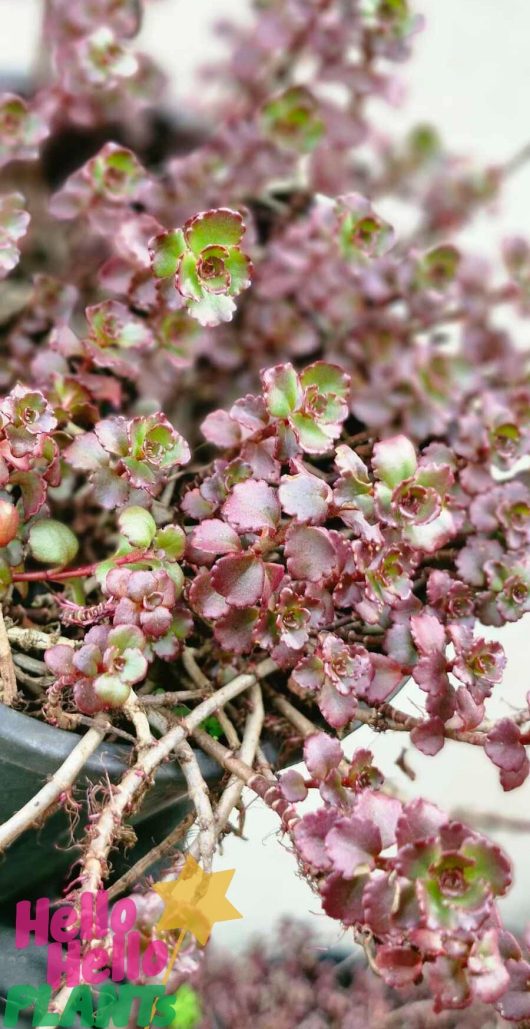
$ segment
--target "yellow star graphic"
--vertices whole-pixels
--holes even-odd
[[[234,874],[234,869],[210,873],[205,873],[192,856],[188,855],[184,866],[177,880],[152,884],[154,889],[164,901],[164,911],[157,924],[158,930],[171,930],[177,928],[182,931],[190,931],[202,946],[208,942],[214,923],[238,919],[243,916],[228,900],[225,895]]]

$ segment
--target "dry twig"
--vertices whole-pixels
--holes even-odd
[[[8,706],[12,706],[16,700],[17,696],[17,685],[14,665],[9,641],[4,621],[2,610],[0,606],[0,677],[1,701]]]
[[[106,727],[106,719],[102,719],[105,725],[92,728],[80,740],[60,767],[38,793],[0,827],[0,852],[5,851],[24,831],[37,825],[59,800],[62,794],[70,789],[86,762],[104,738]]]

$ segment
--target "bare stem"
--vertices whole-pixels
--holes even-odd
[[[208,692],[212,693],[214,689],[213,685],[200,668],[195,658],[192,648],[184,648],[182,659],[185,668],[192,681],[202,693]],[[234,749],[239,746],[239,737],[232,723],[224,711],[219,711],[217,716],[229,745]]]
[[[71,787],[88,759],[94,752],[104,737],[106,725],[91,729],[83,736],[60,767],[38,793],[8,820],[0,826],[0,852],[5,851],[24,831],[37,825],[50,810]]]
[[[0,700],[8,706],[12,706],[17,697],[17,686],[15,670],[9,640],[4,621],[2,609],[0,605],[0,685],[1,693]]]
[[[251,769],[257,752],[264,719],[264,709],[260,685],[256,684],[250,690],[251,710],[247,720],[240,750],[238,756],[241,761]],[[222,833],[228,822],[231,813],[240,800],[244,783],[240,775],[234,773],[221,796],[215,810],[215,829],[218,836]],[[191,852],[195,857],[196,844],[191,848]]]
[[[140,859],[107,890],[109,902],[122,894],[129,891],[142,876],[159,860],[169,854],[186,834],[195,820],[195,812],[189,812],[169,835]]]
[[[133,724],[135,729],[137,740],[137,745],[139,750],[150,746],[152,742],[152,737],[149,722],[146,715],[141,706],[138,698],[132,689],[130,694],[123,706],[123,711]]]
[[[91,827],[89,842],[83,863],[82,885],[85,892],[96,893],[107,873],[107,857],[124,818],[130,814],[136,802],[160,764],[208,717],[229,701],[255,684],[257,677],[268,675],[277,669],[272,659],[266,659],[257,666],[255,674],[240,674],[211,696],[206,698],[184,719],[174,726],[160,739],[155,741],[142,752],[134,766],[128,771]]]
[[[34,628],[28,629],[13,625],[7,628],[7,636],[10,642],[17,645],[21,649],[26,651],[33,650],[45,650],[58,643],[74,647],[76,646],[76,642],[68,637],[62,637],[53,633],[46,633]]]
[[[141,694],[141,704],[147,706],[169,706],[176,705],[186,700],[195,699],[206,694],[210,695],[212,690],[199,690],[192,689],[187,690],[149,694]]]
[[[301,735],[304,738],[319,731],[317,726],[283,696],[270,688],[269,692],[274,705],[280,713],[284,715],[298,731]]]
[[[202,775],[198,761],[193,750],[188,742],[184,740],[174,749],[186,780],[189,795],[195,809],[199,829],[198,846],[199,855],[203,869],[207,872],[211,871],[212,863],[217,841],[216,828],[207,785]]]

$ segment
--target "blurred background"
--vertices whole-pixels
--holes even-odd
[[[530,78],[528,58],[530,3],[526,0],[417,0],[416,8],[426,16],[426,27],[415,42],[413,59],[399,70],[404,89],[399,107],[374,110],[380,125],[390,133],[399,133],[419,120],[433,122],[452,149],[488,163],[503,162],[530,141]],[[527,855],[530,836],[530,780],[516,792],[504,795],[498,784],[498,773],[479,751],[450,743],[433,759],[410,749],[406,761],[416,778],[413,782],[395,764],[408,737],[398,739],[363,728],[350,737],[345,748],[348,754],[360,746],[372,748],[379,766],[406,796],[423,794],[454,813],[471,812],[476,823],[506,847],[515,862],[515,886],[503,904],[504,916],[513,927],[522,928],[530,919],[530,862]],[[249,841],[228,837],[215,867],[237,869],[229,895],[244,916],[242,921],[218,925],[213,933],[218,944],[237,950],[256,932],[266,933],[282,914],[311,917],[323,940],[330,945],[341,943],[336,924],[319,913],[319,901],[297,876],[293,859],[276,834],[276,818],[249,795],[245,834]],[[211,32],[216,17],[247,18],[248,0],[192,0],[150,0],[140,45],[157,59],[170,79],[167,101],[179,115],[187,112],[186,96],[203,94],[204,83],[197,92],[196,68],[222,53],[223,45]],[[40,0],[0,0],[0,66],[3,81],[16,83],[34,63],[40,16]],[[504,233],[530,234],[530,163],[509,180],[497,218],[481,215],[465,233],[466,244],[493,259]],[[491,701],[491,715],[506,715],[523,700],[530,687],[528,619],[499,631],[489,628],[485,635],[502,640],[508,655],[508,667],[501,698]],[[401,693],[397,705],[414,713],[418,689],[414,686]],[[518,831],[487,824],[489,813],[522,822]],[[514,329],[528,346],[528,327],[520,324]]]

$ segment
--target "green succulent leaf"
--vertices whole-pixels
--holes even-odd
[[[150,249],[153,272],[156,277],[163,278],[170,277],[176,274],[179,261],[185,251],[186,246],[182,229],[177,229],[154,237],[150,243]]]
[[[286,364],[267,370],[262,376],[267,407],[271,415],[278,418],[287,418],[299,407],[303,396],[298,375],[291,364]]]
[[[79,543],[72,530],[62,523],[52,519],[43,519],[34,523],[30,530],[28,542],[32,557],[39,562],[53,566],[62,567],[73,561],[79,551]]]
[[[150,545],[156,533],[156,524],[150,512],[144,508],[137,506],[133,506],[125,509],[120,513],[118,520],[120,531],[133,546],[147,549]]]
[[[168,559],[174,561],[178,560],[183,555],[186,542],[186,537],[184,532],[178,525],[168,525],[158,530],[154,538],[153,546],[155,551],[161,550]]]
[[[201,212],[187,222],[184,227],[184,234],[186,242],[194,254],[198,256],[208,246],[217,245],[228,247],[238,246],[243,236],[245,227],[242,216],[236,211],[228,208],[220,208],[220,209]]]

